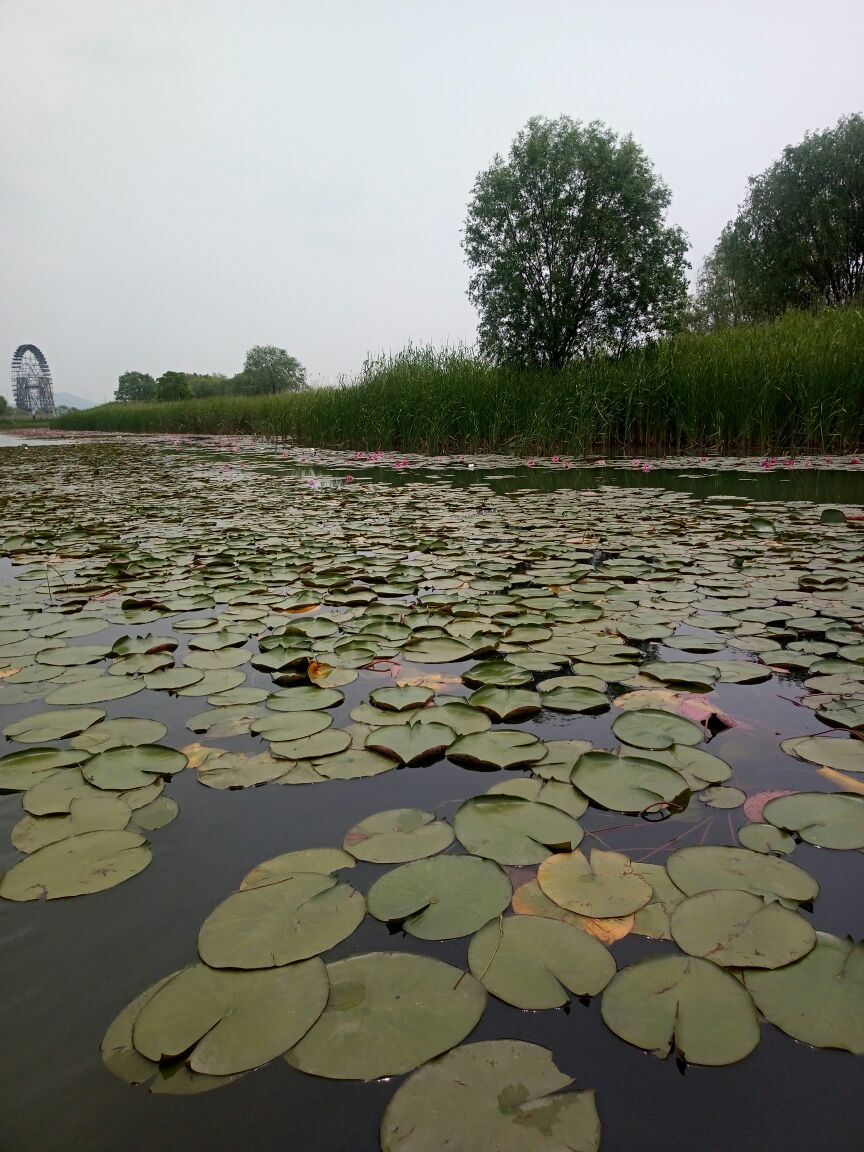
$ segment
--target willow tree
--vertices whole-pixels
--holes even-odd
[[[516,137],[506,159],[496,155],[490,167],[477,176],[469,203],[462,245],[471,271],[469,297],[479,311],[479,341],[481,350],[493,360],[560,368],[571,360],[598,352],[617,354],[673,329],[686,303],[687,241],[681,229],[665,223],[671,194],[640,147],[628,136],[620,138],[599,122],[585,125],[565,117],[553,120],[534,117]]]

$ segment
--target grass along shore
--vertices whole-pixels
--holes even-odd
[[[503,451],[540,454],[587,454],[744,453],[860,450],[864,441],[864,302],[812,313],[790,313],[775,322],[700,335],[686,333],[619,359],[599,358],[571,365],[562,372],[492,367],[466,350],[410,348],[399,354],[371,359],[355,380],[336,387],[269,396],[225,397],[151,404],[111,404],[58,417],[51,425],[55,428],[136,433],[254,434],[318,447],[415,451],[427,453]]]

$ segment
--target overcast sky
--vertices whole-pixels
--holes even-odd
[[[236,372],[253,343],[276,343],[302,359],[314,382],[357,371],[367,353],[415,342],[473,341],[475,316],[468,302],[460,233],[472,181],[533,114],[600,120],[640,142],[674,192],[670,217],[688,232],[695,268],[745,194],[747,176],[765,168],[785,145],[864,106],[864,2],[848,0],[457,0],[0,0],[0,347],[7,363],[19,342],[38,343],[50,361],[56,388],[94,399],[108,398],[125,369]]]

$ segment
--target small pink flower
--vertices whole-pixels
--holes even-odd
[[[852,457],[849,462],[853,465],[857,465],[861,462],[860,461],[858,457]]]
[[[535,461],[533,458],[529,458],[526,462],[527,466],[530,467],[534,467],[535,465]]]
[[[595,461],[595,465],[598,466],[605,466],[606,464],[606,460],[604,459],[599,459]]]
[[[553,455],[551,458],[551,462],[554,463],[559,463],[561,458],[560,459],[560,455]]]
[[[651,471],[651,464],[646,462],[641,465],[641,470],[644,474]]]
[[[353,475],[349,474],[345,476],[344,481],[346,483],[352,483],[354,479]]]

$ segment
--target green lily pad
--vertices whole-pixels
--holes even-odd
[[[684,718],[661,710],[651,709],[639,709],[622,712],[612,724],[612,731],[621,742],[639,748],[652,750],[669,748],[675,744],[692,746],[702,742],[703,733],[699,726]]]
[[[350,748],[352,741],[350,733],[337,729],[330,729],[297,739],[271,742],[271,752],[273,756],[283,759],[302,760],[313,760],[339,754]]]
[[[143,1056],[135,1049],[132,1038],[133,1026],[142,1008],[154,995],[161,988],[179,973],[175,972],[153,984],[125,1007],[108,1027],[101,1045],[101,1055],[106,1068],[123,1081],[132,1085],[144,1083],[158,1072],[159,1064]]]
[[[806,956],[789,966],[771,971],[749,971],[744,973],[744,981],[759,1010],[768,1021],[800,1042],[822,1048],[838,1048],[860,1055],[864,1052],[864,944],[818,932],[815,948]]]
[[[122,790],[142,787],[152,783],[156,776],[173,776],[186,766],[187,758],[183,753],[162,745],[145,744],[133,747],[118,747],[93,755],[81,768],[82,774],[88,782],[98,788],[108,790]]]
[[[140,830],[154,831],[166,826],[174,820],[179,813],[179,805],[172,797],[160,796],[149,803],[137,809],[134,814],[134,826]]]
[[[770,824],[757,822],[744,825],[737,829],[736,835],[741,845],[751,850],[767,854],[776,854],[787,855],[796,849],[796,841],[794,837]]]
[[[541,699],[543,707],[556,711],[568,713],[597,713],[609,710],[609,700],[603,692],[587,687],[559,685],[542,693]]]
[[[635,913],[633,928],[634,932],[652,939],[672,940],[670,921],[671,916],[676,907],[685,899],[685,895],[671,880],[665,867],[645,862],[633,862],[632,871],[651,886],[652,892],[650,901]]]
[[[537,879],[544,894],[560,906],[572,912],[591,917],[618,917],[630,914],[649,903],[652,895],[651,886],[632,871],[630,859],[615,852],[594,850],[588,860],[581,851],[554,855],[542,862],[538,870]]]
[[[293,875],[268,885],[235,892],[219,905],[204,922],[198,937],[199,955],[212,968],[258,969],[291,964],[326,951],[351,934],[362,920],[365,912],[364,898],[347,883],[338,883],[333,877],[310,874]]]
[[[167,734],[167,727],[160,722],[150,719],[135,717],[117,717],[95,725],[72,739],[70,743],[73,748],[85,750],[89,753],[96,753],[123,746],[134,746],[156,743]]]
[[[805,761],[844,772],[864,772],[864,741],[856,739],[845,739],[834,737],[800,737],[782,741],[781,747],[784,752]]]
[[[677,807],[686,807],[689,800],[689,786],[683,776],[673,769],[651,760],[599,751],[588,751],[579,758],[570,776],[573,785],[596,804],[604,808],[625,813],[638,813],[672,803]]]
[[[288,966],[255,972],[216,971],[200,963],[178,973],[155,991],[139,1010],[132,1032],[134,1047],[143,1056],[153,1062],[188,1052],[187,1062],[192,1070],[214,1076],[229,1075],[265,1064],[284,1052],[306,1034],[324,1010],[329,990],[324,962],[317,958]]]
[[[54,690],[45,697],[45,702],[52,705],[82,705],[106,702],[127,697],[140,692],[144,687],[143,683],[106,676],[100,676],[77,683],[68,684]]]
[[[186,721],[186,728],[196,733],[205,733],[210,739],[221,739],[249,733],[253,722],[262,718],[264,714],[259,706],[253,704],[222,707],[216,707],[194,715]]]
[[[351,747],[343,752],[312,762],[312,766],[317,773],[331,780],[343,780],[364,778],[379,775],[397,767],[399,762],[385,755],[364,748]]]
[[[486,1152],[594,1152],[600,1148],[600,1123],[592,1091],[562,1093],[573,1081],[557,1069],[548,1049],[517,1040],[494,1040],[462,1046],[416,1072],[395,1092],[384,1114],[380,1134],[381,1152],[438,1152],[447,1148]]]
[[[68,815],[42,817],[24,816],[12,830],[11,842],[22,853],[31,853],[50,844],[87,832],[105,830],[121,830],[126,828],[132,816],[131,809],[120,799],[114,796],[79,798],[70,804],[70,811]]]
[[[64,898],[107,890],[133,877],[147,867],[151,859],[150,845],[143,837],[130,831],[117,830],[107,831],[102,830],[82,833],[38,849],[10,869],[0,880],[0,897],[14,901]]]
[[[402,650],[404,659],[416,663],[451,663],[464,660],[474,655],[474,649],[468,645],[454,639],[446,638],[420,639],[406,644]]]
[[[237,668],[248,662],[254,654],[248,649],[224,648],[213,651],[191,651],[182,658],[184,666],[203,671],[218,671]]]
[[[688,685],[700,688],[711,688],[719,678],[719,671],[716,667],[693,661],[675,662],[653,661],[642,665],[641,671],[646,674],[661,682],[676,685]]]
[[[740,807],[746,802],[747,794],[739,788],[731,787],[721,787],[713,786],[700,793],[698,799],[709,807],[720,809],[732,809]]]
[[[760,897],[748,892],[727,890],[701,892],[682,901],[672,912],[670,924],[672,937],[681,949],[691,955],[703,957],[723,967],[773,969],[789,964],[807,954],[815,946],[816,938],[813,928],[801,915],[783,907],[777,902],[767,903]]]
[[[146,674],[142,677],[145,688],[158,691],[179,692],[202,682],[205,678],[205,672],[194,669],[188,668],[167,667]]]
[[[801,903],[813,900],[819,894],[819,885],[807,872],[792,863],[742,848],[706,845],[678,849],[669,856],[666,863],[667,871],[674,884],[688,895],[714,889],[730,889],[749,892],[767,899],[784,899]]]
[[[482,661],[462,674],[462,678],[465,683],[472,686],[495,686],[505,688],[518,688],[530,683],[532,679],[532,672],[504,660]]]
[[[454,822],[456,835],[468,852],[509,865],[525,865],[539,863],[555,851],[572,851],[581,841],[585,832],[575,820],[560,809],[543,803],[510,795],[495,794],[470,798],[457,811]]]
[[[407,933],[420,939],[437,940],[456,938],[473,933],[509,906],[512,890],[506,874],[493,861],[470,856],[440,856],[405,864],[384,875],[374,883],[367,896],[368,910],[372,916],[389,924],[401,926]]]
[[[822,848],[837,849],[864,849],[864,795],[856,793],[829,793],[803,792],[770,800],[763,809],[764,820],[785,832],[794,832],[804,841]]]
[[[78,766],[87,759],[88,753],[75,750],[62,750],[48,747],[21,750],[0,757],[0,793],[21,791],[25,792],[44,779],[57,773],[59,769]]]
[[[111,651],[110,645],[76,645],[67,647],[52,648],[48,650],[44,649],[37,654],[37,662],[51,666],[58,666],[67,667],[99,662],[107,657]]]
[[[327,876],[346,868],[354,868],[355,858],[343,850],[329,847],[292,851],[263,862],[247,873],[240,885],[240,890],[259,887],[276,882],[299,873],[310,873]]]
[[[440,758],[448,747],[453,744],[455,737],[453,730],[443,724],[389,725],[367,737],[365,746],[368,750],[381,753],[396,760],[401,764],[412,765]]]
[[[536,1010],[559,1007],[569,1002],[569,993],[579,996],[595,995],[603,990],[616,972],[616,966],[611,955],[602,943],[581,929],[560,921],[541,917],[510,916],[491,921],[474,936],[469,947],[468,959],[470,970],[494,996],[519,1008]]]
[[[378,952],[341,959],[326,966],[331,989],[327,1008],[313,1028],[285,1057],[289,1064],[307,1073],[337,1079],[369,1080],[408,1072],[461,1042],[473,1029],[483,1014],[487,997],[483,986],[472,976],[431,957],[393,952]]]
[[[103,719],[106,715],[103,710],[92,708],[77,708],[79,709],[56,710],[38,713],[8,725],[3,731],[3,735],[8,739],[23,743],[42,743],[77,735]]]
[[[284,775],[286,764],[266,752],[252,756],[241,753],[222,752],[220,755],[208,758],[198,769],[198,781],[207,787],[220,790],[254,787],[275,780]]]
[[[619,971],[606,988],[601,1003],[601,1013],[605,1023],[619,1037],[664,1059],[673,1050],[690,1063],[716,1066],[734,1063],[746,1057],[757,1046],[760,1036],[759,1021],[750,995],[735,978],[708,961],[688,956],[656,956],[645,958]]]
[[[493,725],[489,716],[459,699],[444,697],[439,697],[437,703],[414,712],[410,717],[410,724],[442,724],[452,730],[457,736],[486,731]]]
[[[388,687],[373,690],[370,694],[370,700],[375,706],[385,710],[399,712],[421,708],[428,704],[434,696],[434,690],[412,684],[399,687]]]
[[[533,734],[518,730],[498,729],[460,737],[447,750],[447,758],[459,764],[469,767],[505,769],[532,765],[546,756],[546,746]]]
[[[444,850],[452,843],[454,836],[453,830],[445,820],[436,820],[433,814],[419,809],[393,809],[368,817],[350,829],[344,838],[343,848],[359,860],[376,863],[401,863],[434,855]]]
[[[558,781],[544,782],[540,779],[530,778],[514,778],[491,786],[487,791],[486,796],[502,795],[519,797],[524,800],[537,801],[559,809],[575,819],[579,818],[588,809],[588,800],[572,785]]]
[[[536,692],[519,689],[487,686],[472,693],[468,700],[469,705],[482,711],[494,719],[503,721],[514,720],[538,713],[542,709],[541,696]]]
[[[293,711],[259,716],[251,721],[251,731],[272,742],[286,742],[296,740],[319,733],[332,725],[333,717],[322,711]]]
[[[267,707],[275,711],[282,712],[303,711],[330,708],[340,704],[344,699],[344,693],[333,688],[320,688],[313,685],[304,685],[297,687],[284,689],[271,695],[267,699]]]
[[[205,672],[200,679],[181,688],[168,690],[176,691],[177,696],[186,697],[206,697],[244,685],[246,678],[245,672],[239,669],[225,669]]]
[[[531,764],[531,769],[534,774],[545,780],[553,780],[566,783],[570,782],[573,769],[582,755],[592,750],[592,742],[581,740],[553,740],[545,742],[546,753],[542,759]]]

